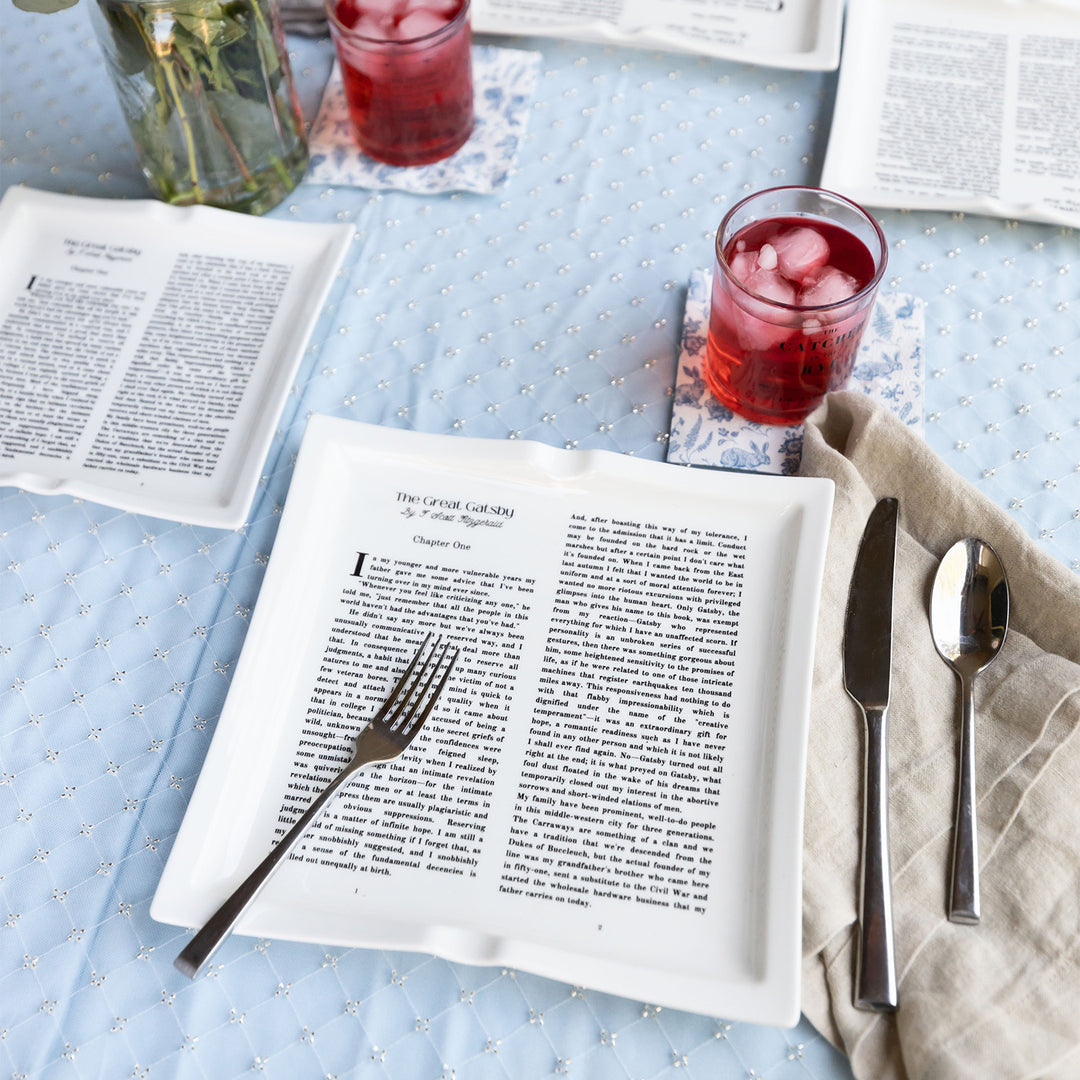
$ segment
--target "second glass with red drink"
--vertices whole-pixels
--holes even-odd
[[[356,140],[365,153],[379,161],[398,166],[424,165],[451,156],[468,140],[474,125],[473,89],[469,0],[324,0],[341,69],[345,97]]]

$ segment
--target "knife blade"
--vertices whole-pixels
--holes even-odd
[[[862,823],[860,847],[859,906],[854,1007],[875,1012],[894,1011],[898,1004],[894,948],[888,818],[887,718],[891,677],[893,600],[898,504],[896,498],[883,498],[877,503],[868,520],[858,552],[850,587],[843,647],[844,685],[849,695],[858,703],[865,720]]]

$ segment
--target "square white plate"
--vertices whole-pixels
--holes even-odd
[[[209,753],[152,905],[154,919],[201,926],[313,798],[313,774],[330,778],[428,626],[462,644],[463,656],[436,714],[398,762],[367,767],[326,811],[300,853],[284,863],[237,927],[240,933],[341,945],[421,950],[464,962],[507,965],[624,996],[727,1018],[790,1026],[799,1019],[803,794],[814,635],[833,493],[832,482],[684,468],[601,451],[567,451],[533,443],[418,434],[315,415],[309,422],[262,591]]]
[[[471,19],[474,32],[516,35],[540,35],[643,48],[655,48],[770,67],[798,70],[835,70],[840,60],[844,0],[741,0],[727,3],[674,0],[659,5],[647,0],[625,0],[602,11],[593,4],[576,8],[560,0],[472,0]]]
[[[820,184],[866,206],[961,212],[1049,223],[1072,228],[1080,227],[1080,189],[1074,164],[1080,145],[1076,125],[1052,128],[1054,109],[1039,102],[1044,88],[1064,86],[1073,75],[1080,34],[1076,3],[1038,0],[861,0],[848,6],[839,79]],[[1054,42],[1042,53],[1038,42]]]
[[[130,511],[206,526],[236,529],[246,519],[274,432],[312,329],[354,233],[353,225],[277,221],[204,206],[175,207],[153,200],[118,200],[70,196],[17,187],[7,190],[0,205],[0,321],[4,326],[5,399],[0,402],[0,482],[43,494],[70,494]],[[183,284],[181,274],[203,284]]]

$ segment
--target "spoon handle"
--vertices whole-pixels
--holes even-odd
[[[961,707],[957,786],[956,820],[954,830],[951,881],[948,914],[950,921],[965,924],[977,924],[980,920],[980,896],[975,798],[974,707],[974,681],[972,675],[961,673]]]
[[[863,812],[860,869],[859,916],[857,944],[855,1006],[862,1010],[884,1012],[897,1009],[898,1001],[894,948],[888,818],[888,777],[886,712],[884,708],[864,707],[866,730],[864,765]]]

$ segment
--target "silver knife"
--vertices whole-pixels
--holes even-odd
[[[889,706],[892,641],[892,614],[898,503],[895,498],[883,498],[877,503],[868,520],[856,560],[850,589],[844,639],[844,681],[847,692],[859,705],[865,717],[865,742],[858,930],[854,1006],[860,1009],[881,1012],[898,1008],[893,931],[888,815],[887,711]]]

